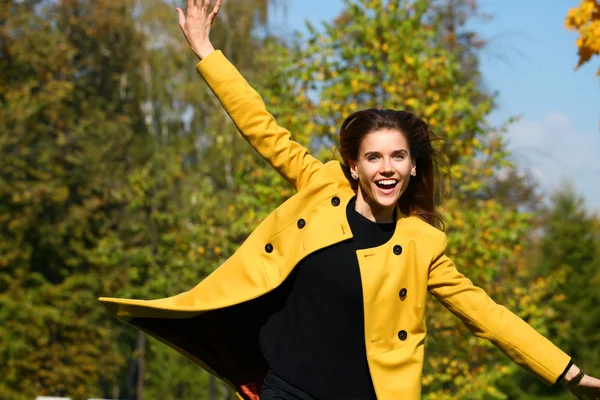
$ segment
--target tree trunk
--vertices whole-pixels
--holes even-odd
[[[209,400],[216,400],[216,381],[214,376],[212,375],[210,376],[209,385]]]
[[[136,391],[136,400],[143,400],[143,392],[145,369],[145,356],[146,338],[145,334],[140,330],[138,334],[137,347],[137,359],[138,369]]]

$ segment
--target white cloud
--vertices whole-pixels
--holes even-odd
[[[528,169],[539,182],[544,193],[549,194],[559,188],[562,183],[566,181],[571,182],[579,194],[583,195],[590,211],[600,212],[600,132],[587,132],[576,129],[564,113],[556,112],[547,114],[539,121],[523,119],[510,126],[507,135],[508,149],[512,152],[514,161],[522,168]]]

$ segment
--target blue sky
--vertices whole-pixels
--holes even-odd
[[[577,60],[575,42],[577,35],[564,29],[564,19],[568,9],[576,6],[580,0],[479,0],[481,12],[492,15],[492,20],[474,20],[470,26],[489,42],[482,54],[482,71],[485,84],[489,90],[498,93],[498,108],[490,117],[490,122],[498,124],[513,116],[520,116],[520,120],[510,126],[507,136],[514,160],[521,168],[529,170],[539,181],[542,192],[547,194],[569,181],[584,198],[589,209],[600,214],[600,80],[594,74],[600,63],[600,56],[578,70],[574,70]],[[284,4],[272,13],[270,19],[274,33],[290,36],[294,30],[303,31],[306,18],[312,22],[329,21],[338,15],[343,6],[343,0],[283,0]]]

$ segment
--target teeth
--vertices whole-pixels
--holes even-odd
[[[388,185],[392,185],[396,184],[397,181],[395,180],[382,180],[377,182],[379,184]]]

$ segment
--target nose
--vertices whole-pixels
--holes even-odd
[[[383,175],[387,175],[391,173],[393,174],[392,162],[391,161],[389,158],[383,158],[383,162],[381,166],[380,173]]]

